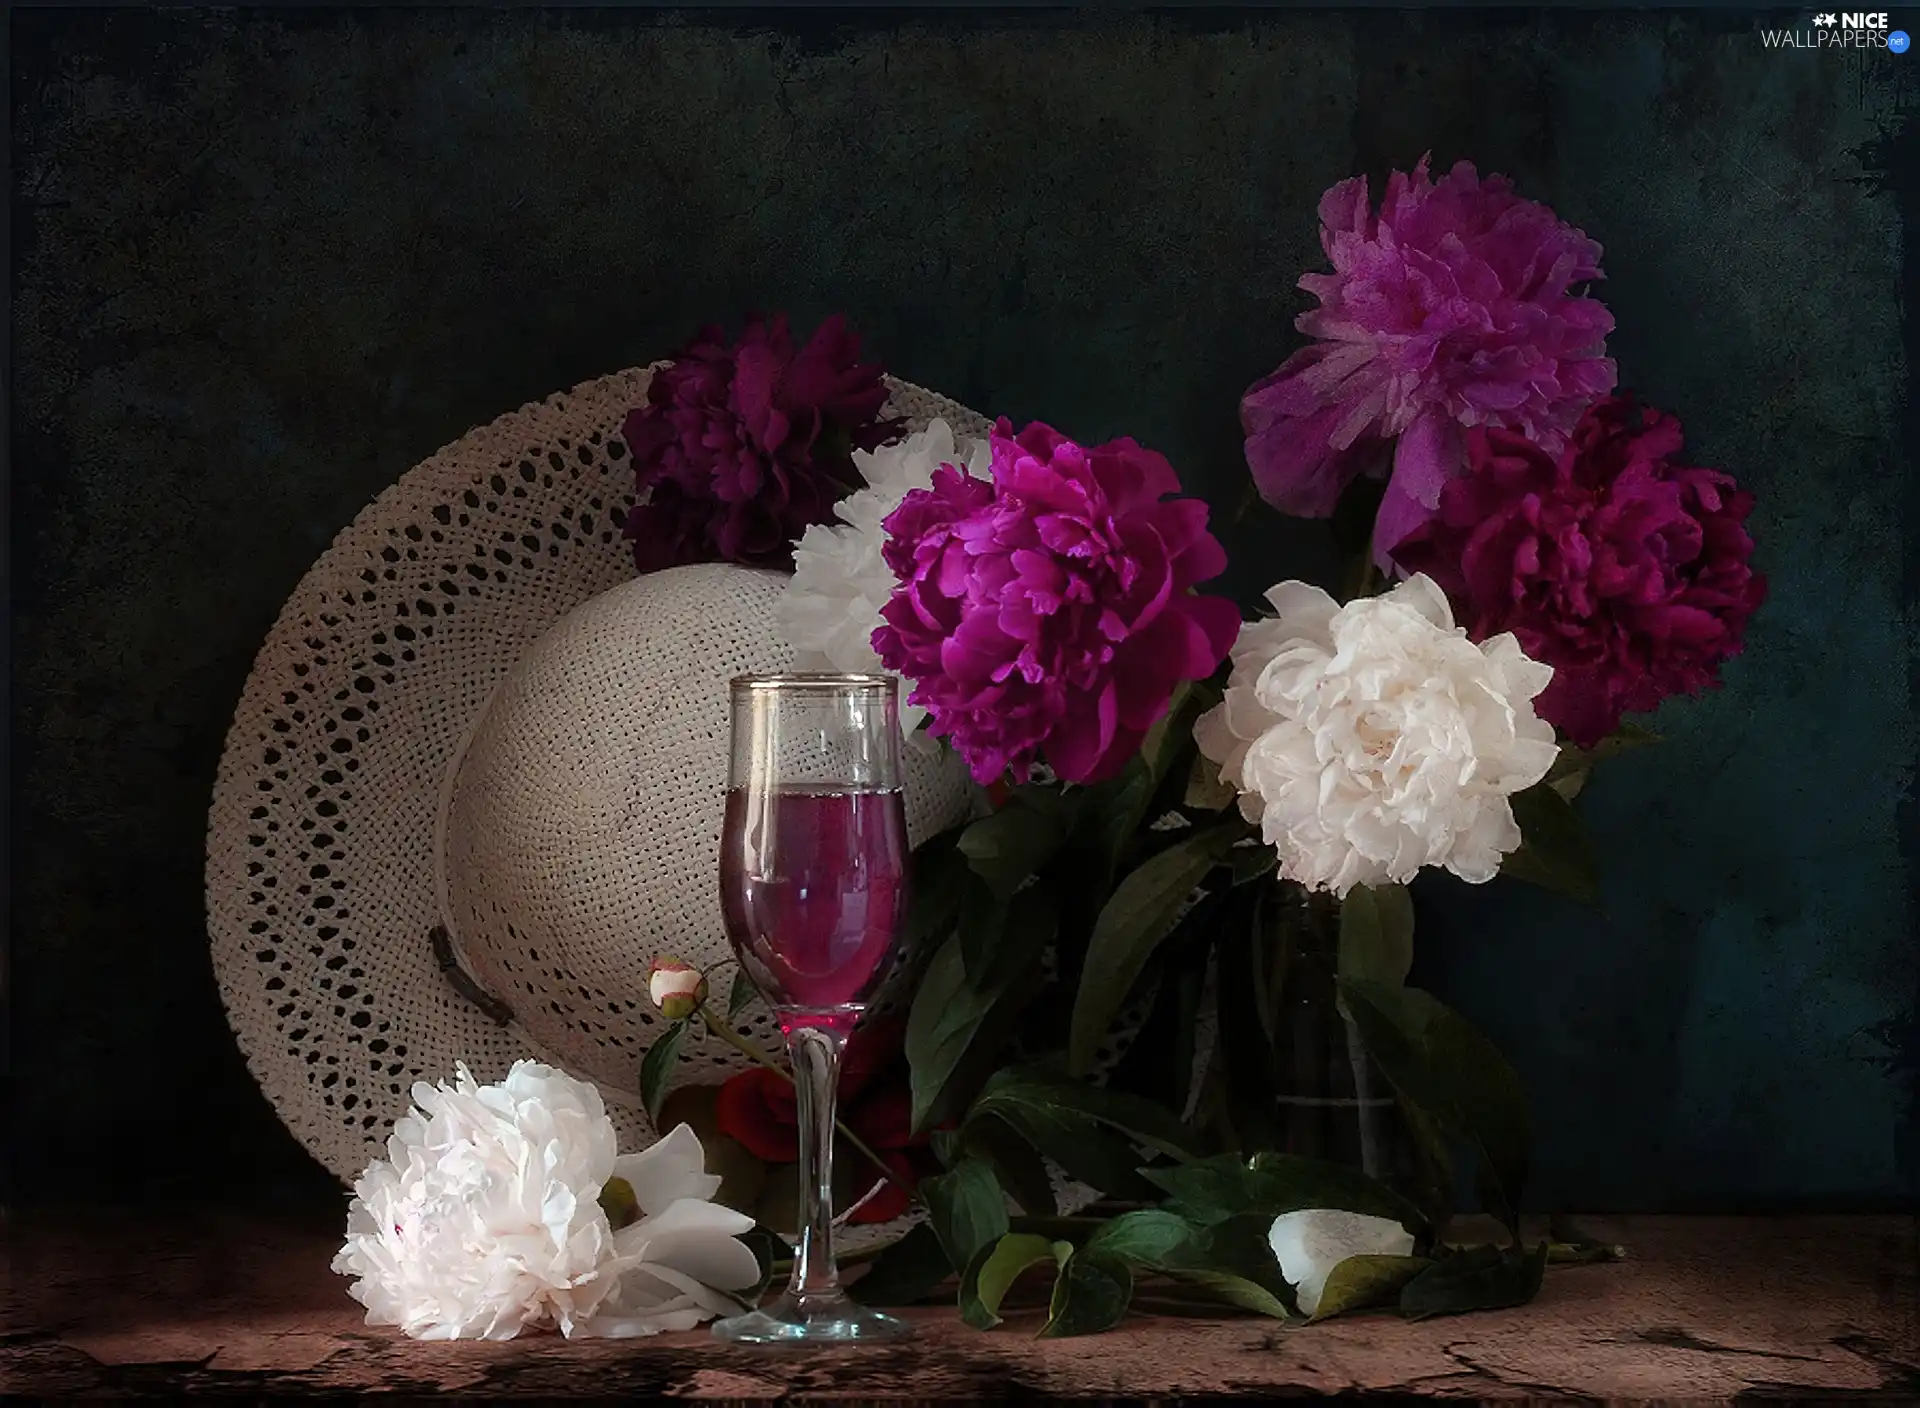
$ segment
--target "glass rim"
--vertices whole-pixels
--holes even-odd
[[[896,693],[898,682],[892,675],[871,673],[785,672],[734,676],[729,684],[733,693],[758,692],[871,693]]]

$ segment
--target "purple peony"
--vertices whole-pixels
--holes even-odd
[[[1463,464],[1461,428],[1496,426],[1514,429],[1556,452],[1588,402],[1613,388],[1616,368],[1603,351],[1614,320],[1600,301],[1571,290],[1600,276],[1601,247],[1541,204],[1517,197],[1504,177],[1479,178],[1472,163],[1462,162],[1436,184],[1424,157],[1411,175],[1393,172],[1378,216],[1371,213],[1365,178],[1338,183],[1321,200],[1322,244],[1335,270],[1299,280],[1321,305],[1297,319],[1298,329],[1317,339],[1247,391],[1241,406],[1248,464],[1264,499],[1287,514],[1327,517],[1356,473],[1385,468],[1392,438],[1392,475],[1375,525],[1374,552],[1382,567],[1391,566],[1387,551],[1434,512],[1442,484]]]
[[[1430,575],[1447,593],[1473,640],[1511,630],[1528,656],[1554,668],[1554,680],[1536,701],[1536,710],[1578,746],[1590,747],[1617,727],[1623,713],[1651,710],[1666,696],[1713,687],[1720,662],[1741,651],[1746,622],[1765,597],[1765,581],[1748,565],[1753,545],[1743,525],[1754,500],[1723,472],[1674,463],[1684,441],[1677,419],[1616,396],[1592,406],[1557,457],[1515,432],[1479,429],[1467,433],[1468,470],[1444,486],[1436,515],[1394,550],[1401,567]]]
[[[719,328],[709,327],[669,365],[653,374],[646,403],[628,414],[623,429],[643,501],[630,512],[626,528],[640,571],[712,559],[763,566],[791,566],[792,545],[807,526],[831,521],[833,505],[864,482],[849,457],[853,449],[872,450],[897,434],[899,422],[877,420],[888,394],[878,365],[858,363],[859,340],[837,315],[824,322],[797,353],[784,316],[749,318],[737,344],[727,347]]]
[[[886,666],[915,681],[909,699],[929,709],[931,733],[947,736],[981,783],[990,784],[1009,772],[1022,781],[1040,755],[1068,783],[1092,783],[1119,773],[1167,708],[1176,684],[1213,674],[1239,633],[1239,612],[1228,600],[1196,595],[1189,589],[1224,570],[1226,554],[1206,528],[1208,507],[1198,499],[1167,498],[1181,487],[1166,458],[1125,438],[1087,449],[1038,422],[1016,435],[1003,419],[991,434],[992,483],[946,465],[935,471],[931,489],[913,490],[886,520],[885,558],[899,582],[872,642]]]

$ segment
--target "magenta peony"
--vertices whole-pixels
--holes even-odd
[[[831,521],[833,505],[864,482],[849,458],[854,449],[871,451],[897,434],[898,422],[877,420],[888,395],[879,366],[857,362],[859,341],[838,315],[825,321],[797,353],[784,316],[749,318],[737,344],[727,346],[719,329],[710,326],[668,366],[653,374],[646,403],[628,414],[623,429],[643,501],[631,511],[626,527],[640,571],[699,561],[722,560],[751,565],[791,566],[792,544],[808,526]]]
[[[1403,569],[1429,574],[1446,592],[1475,641],[1511,630],[1528,656],[1554,667],[1554,680],[1536,700],[1536,710],[1578,746],[1590,747],[1617,727],[1623,713],[1651,710],[1665,697],[1714,686],[1718,664],[1741,650],[1745,624],[1765,596],[1765,582],[1748,564],[1753,545],[1744,526],[1753,498],[1723,472],[1677,464],[1683,436],[1677,419],[1616,396],[1592,406],[1557,457],[1515,432],[1481,429],[1467,432],[1468,471],[1443,487],[1436,515],[1394,550]]]
[[[1602,303],[1573,289],[1600,276],[1601,247],[1541,204],[1517,197],[1504,177],[1481,178],[1467,161],[1433,183],[1424,157],[1412,174],[1392,173],[1378,216],[1372,214],[1364,177],[1338,183],[1321,200],[1322,243],[1335,272],[1302,276],[1300,283],[1321,305],[1297,319],[1297,329],[1317,339],[1247,391],[1241,406],[1248,464],[1264,498],[1285,513],[1328,517],[1345,487],[1363,470],[1384,469],[1393,436],[1392,473],[1373,533],[1376,560],[1390,568],[1389,549],[1433,513],[1442,484],[1463,465],[1460,428],[1487,425],[1515,429],[1556,451],[1586,405],[1615,385],[1615,365],[1602,354],[1614,321]]]
[[[885,561],[899,580],[872,641],[884,664],[915,682],[909,697],[931,714],[930,732],[948,737],[983,785],[1010,773],[1022,781],[1041,754],[1063,781],[1090,784],[1118,773],[1165,710],[1179,681],[1206,678],[1220,665],[1238,633],[1240,616],[1231,601],[1196,595],[1189,589],[1224,570],[1225,553],[1206,528],[1208,507],[1198,499],[1169,497],[1181,487],[1166,458],[1125,438],[1087,449],[1038,422],[1016,435],[1003,419],[991,434],[991,484],[948,465],[935,471],[931,488],[913,490],[886,520]]]

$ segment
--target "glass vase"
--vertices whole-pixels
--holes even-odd
[[[1279,1151],[1347,1165],[1391,1186],[1422,1206],[1434,1206],[1440,1195],[1436,1170],[1418,1143],[1390,1085],[1366,1051],[1359,1030],[1338,1001],[1339,901],[1323,894],[1309,894],[1295,884],[1276,884],[1266,897],[1266,982],[1272,1001],[1275,1146]]]

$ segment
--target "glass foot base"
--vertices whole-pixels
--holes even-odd
[[[714,1337],[731,1343],[759,1346],[807,1346],[892,1343],[911,1338],[913,1331],[906,1322],[861,1306],[837,1292],[799,1296],[786,1292],[754,1311],[714,1323]]]

